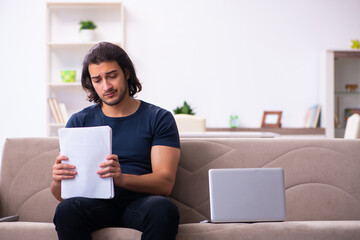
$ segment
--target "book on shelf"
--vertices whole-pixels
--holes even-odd
[[[66,107],[64,103],[58,103],[60,102],[56,99],[58,98],[48,98],[48,101],[50,108],[51,113],[56,124],[66,124],[69,118],[68,113]]]
[[[320,127],[321,105],[317,104],[308,109],[305,116],[304,127],[305,128],[315,128]]]
[[[63,103],[59,103],[59,106],[62,117],[64,121],[63,123],[66,123],[68,121],[69,117],[66,107],[67,106]]]

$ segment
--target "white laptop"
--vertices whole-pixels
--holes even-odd
[[[251,222],[274,221],[284,221],[286,218],[285,193],[284,188],[284,174],[282,168],[234,168],[232,169],[209,169],[210,206],[211,222],[217,223],[222,222]]]

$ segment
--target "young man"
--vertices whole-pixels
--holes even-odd
[[[88,94],[89,101],[95,101],[95,105],[88,107],[70,117],[66,127],[86,127],[107,125],[112,128],[113,154],[108,156],[99,167],[98,173],[101,178],[113,177],[115,188],[115,199],[93,199],[77,197],[63,200],[61,196],[61,181],[76,178],[76,166],[67,164],[68,157],[60,155],[56,158],[53,168],[53,181],[51,185],[52,194],[60,201],[55,213],[54,220],[59,239],[73,240],[91,239],[92,232],[105,227],[124,227],[133,228],[143,232],[142,239],[165,240],[175,239],[177,233],[179,218],[177,207],[167,198],[173,187],[180,154],[180,144],[177,126],[171,113],[154,105],[138,100],[132,96],[141,90],[141,85],[137,78],[132,62],[124,50],[118,46],[106,42],[102,42],[93,47],[86,56],[83,63],[82,78],[82,86]]]

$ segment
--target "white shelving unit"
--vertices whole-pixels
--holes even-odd
[[[325,113],[326,123],[326,136],[328,137],[343,138],[346,126],[345,109],[360,109],[360,50],[327,50],[326,71],[326,109]],[[349,91],[344,87],[348,84],[357,84],[358,88],[354,91]]]
[[[47,23],[46,40],[47,98],[55,98],[60,102],[65,104],[69,116],[74,113],[93,103],[87,102],[87,97],[81,86],[81,78],[82,62],[89,49],[97,43],[103,41],[111,42],[124,48],[125,42],[125,35],[124,8],[122,2],[83,2],[79,3],[75,2],[48,2],[46,8]],[[78,22],[92,20],[97,26],[95,33],[94,41],[90,42],[82,42],[79,33],[80,26]],[[64,127],[65,123],[62,124],[56,123],[51,113],[50,107],[48,105],[47,118],[47,130],[48,136],[56,136],[58,128]],[[72,83],[64,83],[61,79],[61,70],[76,70],[76,81]]]

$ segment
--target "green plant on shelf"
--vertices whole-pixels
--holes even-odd
[[[174,111],[174,114],[184,114],[195,115],[195,111],[194,113],[193,110],[190,106],[185,100],[183,105],[184,106],[178,107],[172,111]]]
[[[239,125],[239,119],[237,115],[231,115],[229,121],[230,128],[237,128]]]
[[[93,21],[89,20],[87,21],[81,21],[79,22],[80,26],[80,27],[79,31],[87,29],[88,30],[93,30],[97,28],[97,27],[94,23]]]
[[[357,38],[356,40],[351,40],[352,44],[351,48],[354,49],[360,49],[360,42]]]

